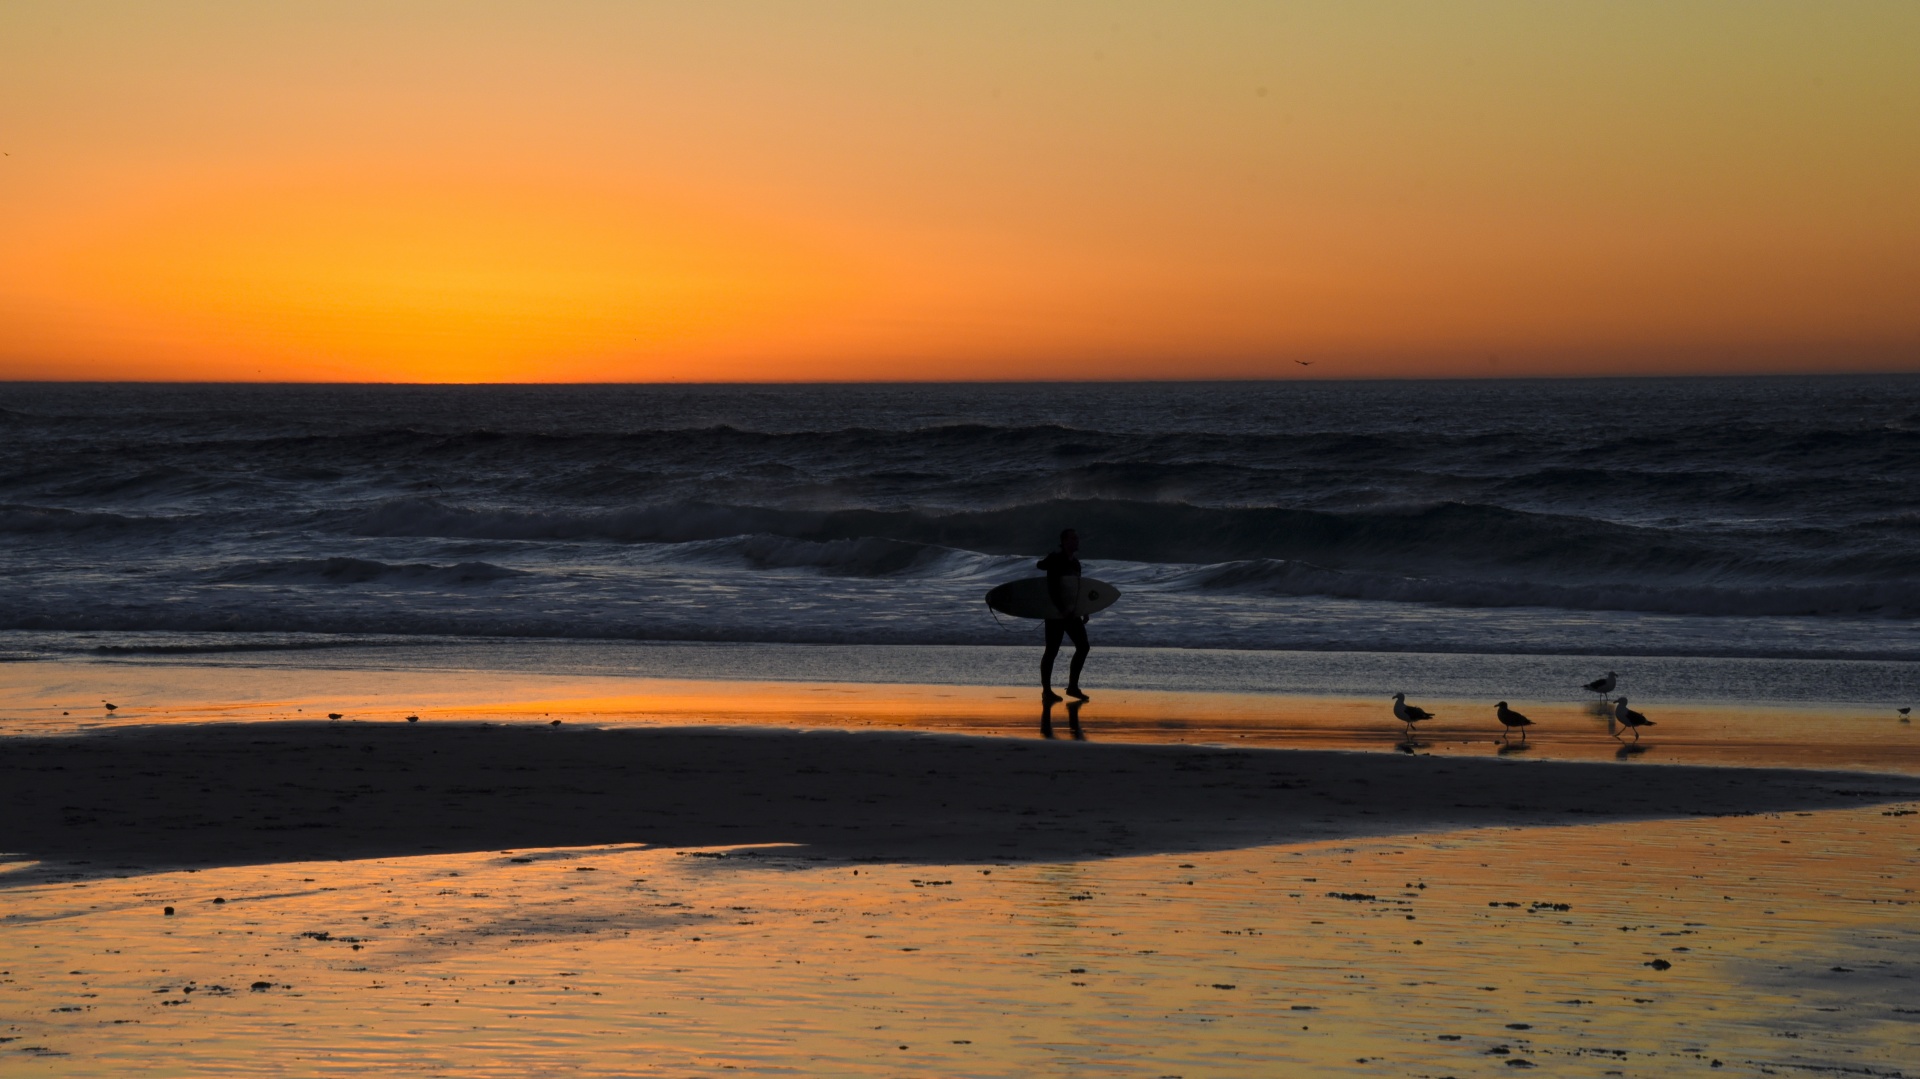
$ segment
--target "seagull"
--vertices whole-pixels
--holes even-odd
[[[1526,738],[1526,727],[1531,726],[1533,721],[1524,715],[1509,708],[1506,701],[1501,701],[1496,704],[1496,717],[1505,729],[1501,737],[1505,738],[1513,728],[1520,728],[1524,742]]]
[[[1302,366],[1312,366],[1314,361],[1305,361],[1295,360],[1296,363]]]
[[[1396,693],[1393,698],[1393,713],[1395,717],[1407,725],[1407,730],[1410,736],[1414,730],[1414,723],[1434,718],[1433,714],[1420,707],[1405,704],[1405,693]]]
[[[1656,725],[1643,714],[1628,707],[1628,697],[1616,697],[1613,717],[1624,728],[1633,730],[1635,742],[1639,740],[1638,727]],[[1619,737],[1616,731],[1613,737]]]
[[[1583,687],[1588,691],[1593,692],[1603,697],[1614,690],[1617,684],[1617,673],[1609,670],[1604,677],[1588,683]]]

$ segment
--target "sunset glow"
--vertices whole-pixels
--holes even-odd
[[[1920,369],[1920,9],[1901,4],[1583,7],[1296,4],[964,6],[338,4],[106,6],[18,2],[0,13],[0,379],[636,381],[1483,375]]]

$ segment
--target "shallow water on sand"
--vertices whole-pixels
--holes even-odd
[[[1919,817],[1908,804],[1812,813],[1471,832],[1052,864],[920,866],[807,862],[780,848],[688,851],[594,848],[250,867],[23,886],[6,892],[0,956],[0,1060],[9,1074],[219,1074],[964,1075],[1232,1076],[1308,1067],[1316,1074],[1462,1076],[1540,1067],[1571,1075],[1896,1074],[1920,1057]]]
[[[1509,698],[1512,707],[1535,720],[1524,736],[1507,734],[1494,719],[1491,699],[1452,695],[1420,699],[1439,716],[1408,736],[1383,697],[1321,692],[1184,692],[1146,688],[1100,689],[1091,704],[1043,709],[1031,689],[992,685],[709,679],[437,668],[318,668],[205,663],[56,661],[0,664],[0,735],[65,733],[154,724],[312,720],[339,713],[343,723],[446,722],[561,722],[598,726],[707,724],[849,729],[880,728],[1104,741],[1261,745],[1445,754],[1517,754],[1543,758],[1816,767],[1920,774],[1920,729],[1883,705],[1747,699],[1718,704],[1699,696],[1669,702],[1634,701],[1656,720],[1638,739],[1616,733],[1595,700]],[[120,706],[110,713],[100,706],[104,697]]]

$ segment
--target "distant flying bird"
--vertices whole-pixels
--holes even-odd
[[[1616,697],[1613,718],[1624,728],[1633,730],[1635,742],[1639,739],[1638,728],[1649,727],[1656,724],[1643,714],[1628,707],[1628,697]],[[1616,731],[1613,737],[1619,737]]]
[[[1526,728],[1534,723],[1528,717],[1509,708],[1507,702],[1501,701],[1496,704],[1496,717],[1504,728],[1502,738],[1506,737],[1512,729],[1517,728],[1521,730],[1523,741],[1526,741]]]
[[[1421,707],[1405,704],[1405,693],[1396,693],[1393,698],[1393,713],[1395,717],[1407,725],[1407,731],[1410,736],[1414,729],[1414,724],[1429,719],[1435,718],[1433,714]]]
[[[1604,696],[1613,691],[1617,684],[1617,672],[1609,671],[1606,676],[1586,684],[1584,688],[1588,691]]]
[[[118,705],[103,701],[104,708],[110,712],[117,710]]]
[[[1314,361],[1305,361],[1295,360],[1296,363],[1302,366],[1312,366]]]

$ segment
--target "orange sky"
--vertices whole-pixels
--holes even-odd
[[[1294,377],[1920,369],[1920,4],[1885,4],[845,3],[89,3],[10,0],[0,18],[0,378],[442,381]]]

